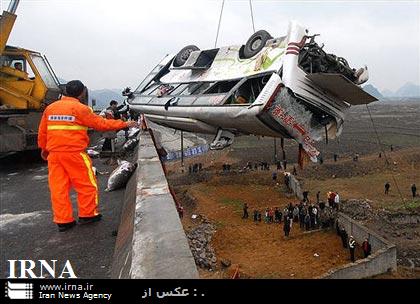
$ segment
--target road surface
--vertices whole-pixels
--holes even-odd
[[[122,204],[124,193],[124,189],[111,192],[105,192],[108,175],[98,175],[98,186],[100,190],[100,211],[103,215],[103,221],[82,226],[78,225],[72,229],[63,233],[58,232],[57,226],[52,222],[52,216],[50,204],[50,193],[48,187],[48,171],[46,162],[29,153],[21,153],[0,160],[0,248],[1,256],[0,263],[1,277],[6,279],[9,275],[9,260],[32,260],[36,263],[40,260],[56,260],[57,272],[61,272],[65,262],[69,260],[78,278],[108,278],[110,269],[116,237],[114,231],[118,229]],[[99,171],[113,171],[110,167],[104,164],[102,159],[95,159],[94,164]],[[75,216],[77,216],[76,195],[72,192],[72,198]],[[39,266],[33,271],[39,276]]]

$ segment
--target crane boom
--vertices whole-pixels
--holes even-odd
[[[12,0],[9,5],[8,9],[1,14],[0,19],[0,54],[2,54],[4,50],[11,32],[15,22],[17,15],[16,17],[15,13],[19,4],[19,0]]]

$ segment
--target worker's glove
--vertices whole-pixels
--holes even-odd
[[[43,160],[47,160],[49,153],[48,151],[44,150],[41,151],[41,156]]]

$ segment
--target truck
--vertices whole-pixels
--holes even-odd
[[[20,0],[12,0],[9,5],[8,9],[1,14],[0,19],[0,157],[16,152],[37,149],[37,136],[38,128],[42,115],[44,109],[51,103],[59,99],[63,91],[57,76],[54,72],[46,57],[39,52],[15,46],[6,45],[14,24],[16,17],[15,13]]]

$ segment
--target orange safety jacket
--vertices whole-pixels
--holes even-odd
[[[91,108],[81,103],[78,99],[70,97],[64,96],[61,99],[49,105],[44,111],[38,131],[38,146],[43,150],[50,152],[80,152],[85,150],[89,143],[89,138],[87,132],[89,127],[99,131],[105,131],[122,129],[127,127],[127,123],[121,120],[108,120],[98,115],[94,114]]]

